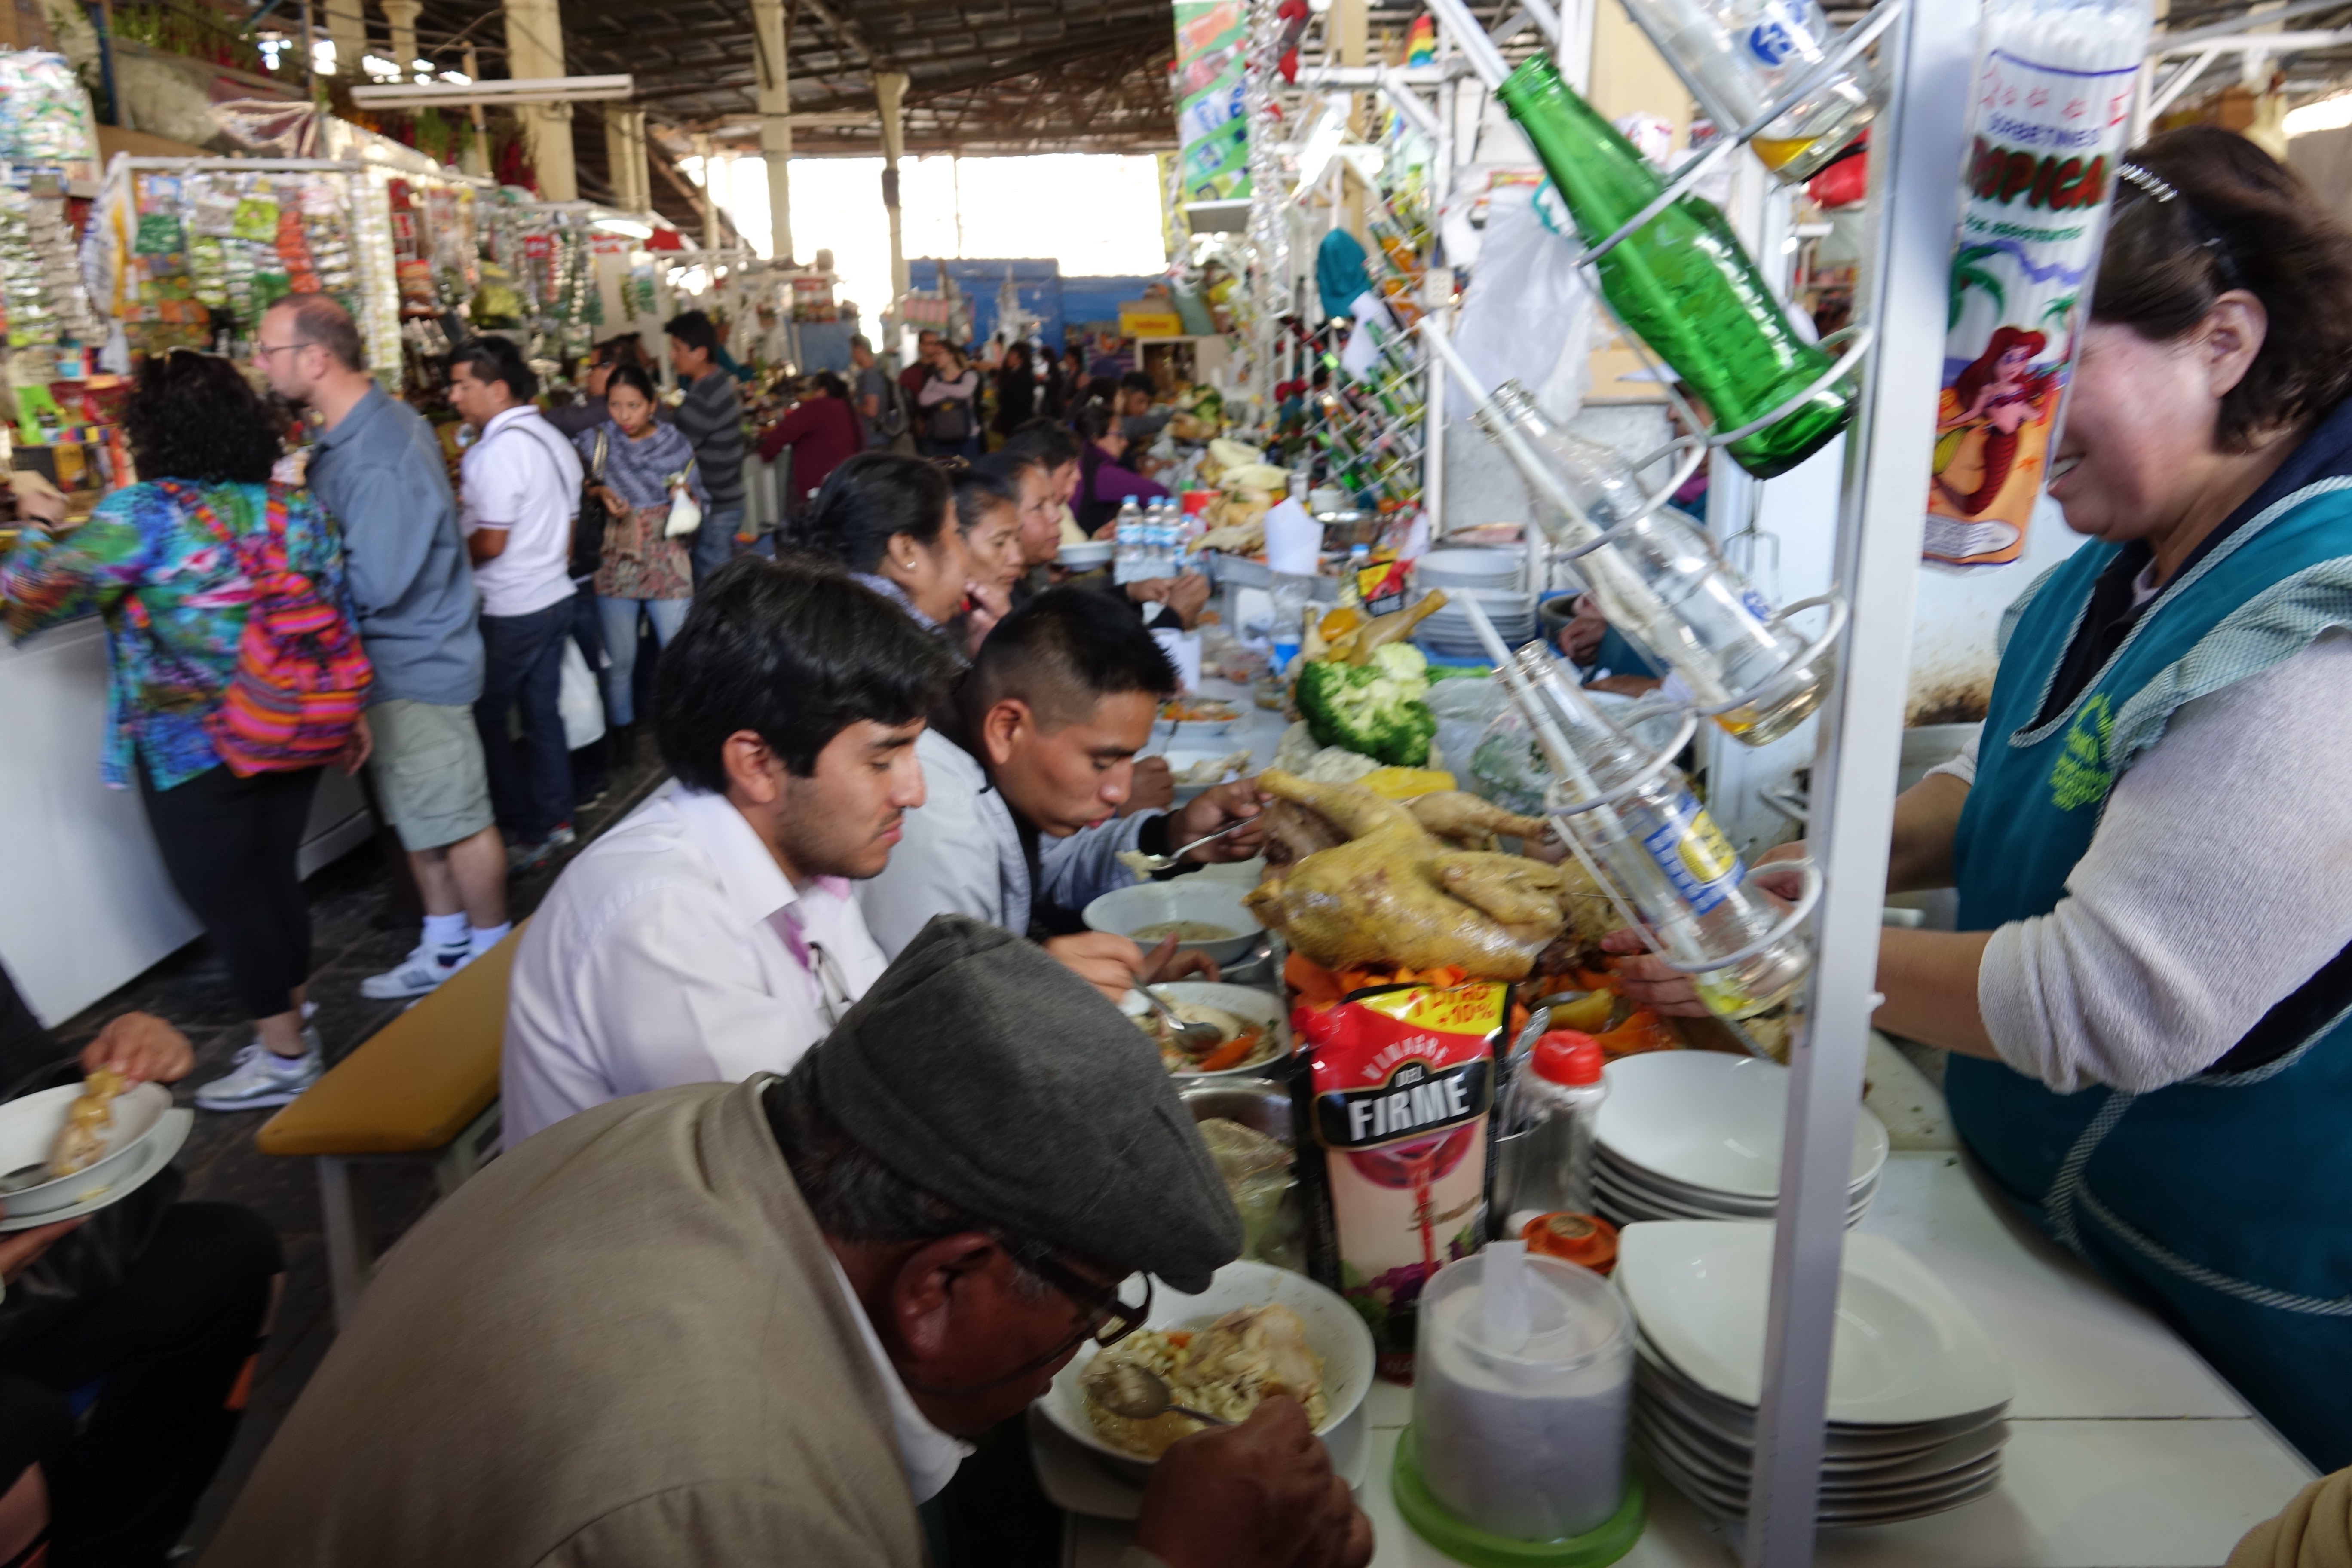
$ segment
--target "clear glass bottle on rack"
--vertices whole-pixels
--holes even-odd
[[[1544,505],[1536,508],[1541,526],[1556,545],[1581,551],[1621,526],[1626,531],[1579,557],[1575,563],[1607,618],[1671,666],[1702,708],[1721,710],[1716,722],[1744,743],[1760,745],[1785,735],[1818,707],[1830,684],[1834,655],[1826,646],[1808,659],[1804,637],[1773,620],[1773,609],[1719,553],[1706,531],[1677,510],[1663,508],[1641,517],[1644,489],[1621,454],[1554,424],[1517,381],[1505,381],[1474,418],[1499,444],[1498,421],[1507,421],[1588,516],[1589,524]]]
[[[1624,0],[1627,12],[1673,67],[1723,133],[1750,123],[1828,57],[1836,37],[1819,0]],[[1815,174],[1868,125],[1876,110],[1868,68],[1857,59],[1758,132],[1749,146],[1782,183],[1797,184]]]
[[[1554,816],[1579,842],[1652,932],[1671,962],[1692,968],[1700,997],[1717,1015],[1737,1019],[1762,1012],[1789,997],[1810,969],[1811,952],[1793,931],[1733,963],[1700,968],[1763,941],[1781,918],[1777,906],[1747,888],[1745,865],[1675,767],[1661,767],[1633,784],[1654,759],[1565,679],[1542,644],[1533,643],[1518,650],[1516,668],[1551,721],[1537,727],[1539,742],[1573,805],[1625,791],[1611,803]]]

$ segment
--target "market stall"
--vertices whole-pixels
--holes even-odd
[[[1182,793],[1244,775],[1272,796],[1265,868],[1110,894],[1088,923],[1213,951],[1241,989],[1163,987],[1213,1039],[1151,1023],[1245,1217],[1246,1260],[1197,1301],[1162,1302],[1132,1348],[1082,1355],[1031,1415],[1032,1450],[1048,1496],[1072,1513],[1066,1561],[1115,1561],[1173,1405],[1234,1415],[1224,1332],[1262,1322],[1260,1375],[1296,1392],[1312,1365],[1309,1418],[1378,1524],[1381,1563],[2212,1563],[2313,1471],[2173,1331],[2028,1226],[1950,1136],[1938,1088],[1871,1029],[1893,798],[1905,744],[1921,563],[1978,571],[2024,558],[2041,492],[2002,431],[1965,507],[1925,480],[1975,461],[1937,396],[2018,310],[2074,321],[2055,283],[2096,260],[2096,225],[2053,230],[1998,279],[1955,268],[1954,180],[1978,105],[2081,117],[2090,100],[1970,92],[1970,74],[2045,46],[2031,6],[1880,5],[1841,36],[1815,11],[1783,17],[1812,40],[1761,65],[1703,47],[1628,3],[1720,133],[1651,159],[1564,80],[1561,25],[1529,6],[1549,47],[1507,57],[1458,0],[1434,0],[1427,73],[1298,71],[1318,87],[1376,89],[1441,145],[1465,95],[1494,98],[1484,157],[1530,164],[1558,205],[1538,246],[1485,235],[1522,319],[1559,299],[1518,356],[1466,321],[1486,277],[1392,171],[1379,125],[1284,94],[1303,18],[1261,5],[1235,36],[1251,146],[1244,326],[1254,386],[1198,454],[1171,441],[1199,562],[1229,586],[1222,625],[1177,647],[1194,681],[1155,741]],[[2116,79],[2102,125],[2061,126],[2082,166],[2121,153],[2147,15],[2122,4],[2078,16],[2065,69]],[[1768,897],[1707,801],[1756,794],[1776,755],[1810,850]],[[1559,657],[1549,591],[1586,595],[1582,617],[1655,660],[1633,696]],[[1628,929],[1693,984],[1710,1017],[1665,1018],[1628,998],[1596,941]],[[1451,425],[1522,496],[1517,519],[1464,513],[1443,473]],[[1836,202],[1873,217],[1863,256],[1824,268],[1793,219],[1842,167]],[[1114,543],[1120,580],[1159,575],[1169,556],[1162,509],[1129,509]],[[1582,393],[1639,377],[1649,418],[1590,418]],[[1981,263],[2008,227],[1962,206],[1960,255]],[[1755,548],[1767,522],[1800,537],[1787,559]],[[2072,329],[2034,335],[2064,375]]]

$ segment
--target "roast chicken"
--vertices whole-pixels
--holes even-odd
[[[1271,868],[1244,901],[1263,925],[1281,931],[1290,947],[1327,969],[1377,967],[1423,969],[1455,963],[1480,978],[1519,979],[1531,973],[1538,954],[1568,931],[1594,939],[1615,925],[1606,897],[1580,869],[1455,844],[1489,844],[1496,834],[1535,838],[1544,830],[1538,820],[1513,816],[1475,796],[1446,791],[1399,804],[1356,784],[1316,784],[1276,768],[1259,775],[1259,786],[1278,800],[1304,809],[1346,840]]]

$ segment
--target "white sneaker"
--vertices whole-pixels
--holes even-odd
[[[363,998],[385,1000],[418,997],[428,994],[468,963],[472,956],[469,943],[438,950],[420,943],[394,970],[363,979],[361,988]]]
[[[280,1106],[290,1102],[319,1079],[322,1070],[321,1046],[314,1030],[305,1027],[304,1037],[308,1048],[302,1058],[289,1059],[276,1055],[257,1040],[239,1052],[229,1073],[196,1089],[194,1102],[202,1110],[229,1111]]]

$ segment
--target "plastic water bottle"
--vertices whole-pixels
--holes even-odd
[[[1835,33],[1818,0],[1626,0],[1626,10],[1684,80],[1717,126],[1727,133],[1750,122],[1821,63],[1834,47]],[[1758,156],[1783,183],[1799,184],[1816,173],[1869,123],[1875,111],[1867,68],[1858,60],[1760,131],[1749,144]]]
[[[1176,556],[1179,541],[1179,530],[1173,511],[1172,497],[1153,500],[1150,510],[1150,536],[1151,543],[1151,575],[1160,578],[1171,578],[1177,574]]]
[[[1745,865],[1675,768],[1663,768],[1609,804],[1553,818],[1575,837],[1676,963],[1691,967],[1702,1000],[1716,1014],[1738,1019],[1760,1012],[1788,997],[1809,971],[1811,955],[1798,934],[1790,933],[1736,963],[1700,970],[1697,966],[1748,947],[1768,935],[1780,917],[1774,905],[1746,889]],[[1543,707],[1550,722],[1538,727],[1538,741],[1572,803],[1600,798],[1625,786],[1653,761],[1644,749],[1608,719],[1581,689],[1563,680],[1547,648],[1532,642],[1517,654],[1517,674]]]
[[[1722,709],[1716,722],[1747,745],[1761,745],[1785,735],[1817,709],[1827,690],[1834,656],[1826,647],[1804,660],[1805,638],[1775,620],[1772,606],[1719,554],[1706,531],[1671,508],[1640,517],[1644,488],[1620,453],[1552,423],[1518,382],[1505,381],[1474,418],[1517,463],[1523,460],[1501,430],[1504,421],[1587,516],[1580,521],[1544,504],[1537,507],[1539,522],[1555,544],[1580,550],[1620,527],[1625,531],[1575,561],[1608,620],[1670,666],[1703,708]]]
[[[1275,612],[1271,628],[1274,669],[1277,674],[1288,673],[1298,657],[1303,642],[1305,617],[1309,606],[1309,579],[1298,575],[1276,574],[1270,588]]]
[[[1115,521],[1114,581],[1122,584],[1142,580],[1148,575],[1143,521],[1137,496],[1126,496]]]
[[[1528,1221],[1550,1213],[1592,1214],[1593,1127],[1608,1089],[1603,1078],[1604,1054],[1599,1041],[1582,1033],[1563,1030],[1547,1033],[1537,1042],[1512,1086],[1508,1114],[1519,1137],[1516,1145],[1515,1184],[1506,1196],[1505,1239],[1517,1239]]]

